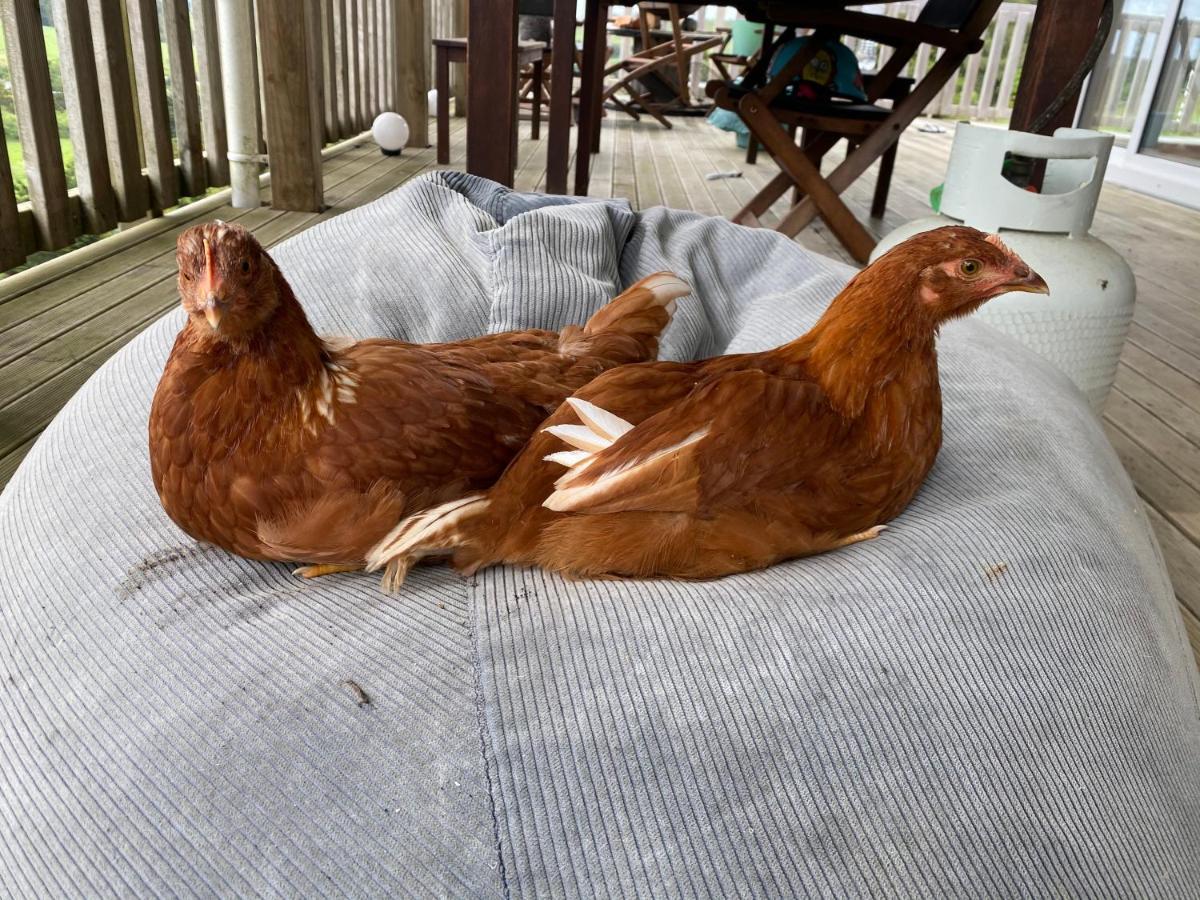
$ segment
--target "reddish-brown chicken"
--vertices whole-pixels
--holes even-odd
[[[647,277],[603,308],[583,327],[571,326],[560,333],[531,330],[438,345],[418,345],[383,339],[329,342],[317,337],[280,270],[249,232],[237,226],[211,222],[185,231],[178,240],[179,289],[188,320],[176,341],[154,398],[148,426],[153,480],[167,514],[189,535],[251,558],[317,563],[299,571],[309,576],[362,567],[366,554],[404,515],[491,485],[539,424],[567,396],[612,366],[655,358],[659,335],[687,286],[668,272]]]
[[[850,281],[809,333],[775,350],[685,363],[651,362],[614,369],[592,382],[561,406],[490,491],[426,511],[403,522],[369,555],[370,568],[387,567],[386,586],[397,586],[413,563],[424,556],[451,555],[455,566],[466,573],[499,562],[543,567],[579,576],[617,575],[707,578],[764,567],[782,559],[825,551],[872,538],[911,501],[933,463],[941,443],[941,404],[935,342],[941,322],[969,313],[994,296],[1011,291],[1047,293],[1046,283],[996,237],[965,227],[945,227],[900,244]]]

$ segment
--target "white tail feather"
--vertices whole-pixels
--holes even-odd
[[[554,511],[569,511],[577,509],[591,501],[608,493],[622,482],[638,476],[648,467],[664,458],[675,455],[706,437],[710,432],[710,427],[706,426],[673,445],[658,451],[642,459],[638,459],[606,473],[592,483],[572,488],[571,484],[588,464],[573,467],[555,483],[556,490],[543,502],[543,506]]]
[[[391,591],[399,586],[408,570],[420,558],[448,550],[453,527],[465,516],[488,504],[483,494],[475,494],[434,507],[404,519],[368,552],[366,571],[373,572],[386,566],[388,570],[384,586]]]
[[[578,463],[588,458],[592,455],[589,451],[581,450],[574,451],[561,451],[549,454],[543,458],[545,461],[557,463],[569,469]]]
[[[554,435],[570,446],[589,452],[597,452],[604,449],[611,444],[612,440],[584,425],[564,425],[549,426],[545,431]]]
[[[582,425],[557,425],[544,429],[578,450],[561,451],[547,455],[544,460],[566,466],[568,471],[555,482],[556,489],[576,477],[591,464],[596,453],[602,451],[634,427],[631,423],[587,401],[570,396],[566,401],[575,411],[583,423]]]
[[[614,441],[634,427],[631,423],[587,401],[574,397],[568,397],[566,401],[576,412],[584,424],[610,441]]]

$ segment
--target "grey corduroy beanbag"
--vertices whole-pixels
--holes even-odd
[[[0,894],[20,896],[189,895],[515,896],[1200,896],[1200,713],[1195,672],[1159,553],[1128,479],[1079,393],[1043,363],[975,321],[948,326],[941,341],[946,441],[921,495],[878,541],[714,583],[570,582],[536,571],[497,568],[466,581],[439,567],[415,571],[399,597],[381,595],[374,575],[297,581],[286,566],[247,562],[193,542],[168,522],[151,487],[145,441],[149,401],[181,316],[171,313],[112,359],[55,419],[0,500]],[[676,269],[696,287],[663,342],[669,358],[771,347],[806,330],[850,273],[773,234],[681,212],[519,195],[461,174],[436,173],[291,239],[274,252],[320,330],[430,340],[531,324],[554,327],[582,320],[620,287],[658,268]]]

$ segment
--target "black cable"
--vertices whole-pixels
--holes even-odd
[[[1097,32],[1082,62],[1072,77],[1049,105],[1033,122],[1029,128],[1029,132],[1038,133],[1055,118],[1069,99],[1078,92],[1084,80],[1092,70],[1109,37],[1114,13],[1112,0],[1104,0],[1097,26]]]

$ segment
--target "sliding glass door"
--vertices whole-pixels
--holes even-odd
[[[1112,31],[1092,73],[1079,109],[1078,125],[1114,133],[1116,146],[1109,170],[1111,179],[1138,189],[1200,208],[1200,0],[1116,0]]]

